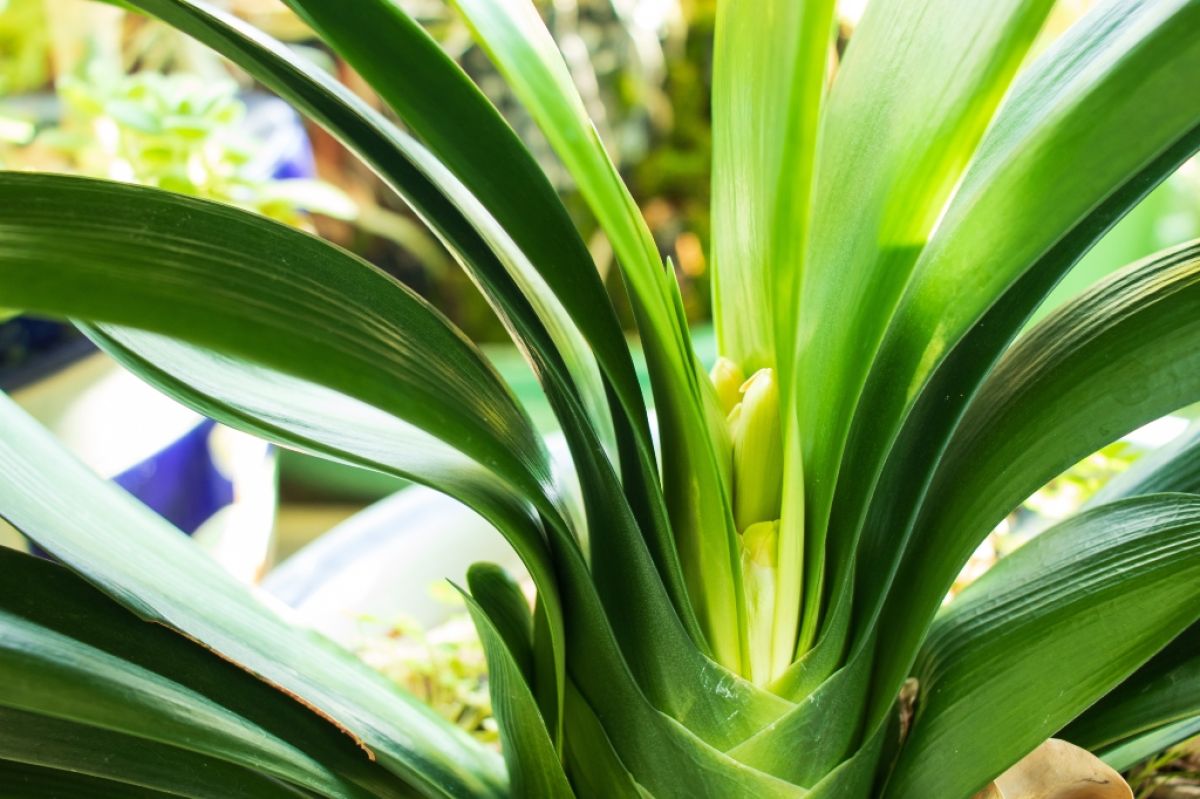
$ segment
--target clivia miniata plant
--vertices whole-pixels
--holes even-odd
[[[715,50],[712,252],[719,361],[710,376],[693,354],[675,280],[588,119],[558,52],[528,0],[454,0],[569,171],[615,250],[651,376],[654,425],[616,315],[581,238],[531,155],[468,78],[389,0],[289,0],[290,7],[367,80],[404,125],[396,125],[280,43],[197,0],[130,0],[237,63],[351,148],[410,204],[475,280],[539,378],[569,446],[572,473],[555,470],[526,413],[475,347],[437,311],[360,259],[318,239],[234,208],[123,184],[52,175],[0,174],[0,305],[73,320],[115,358],[167,393],[224,422],[294,448],[413,479],[460,499],[490,521],[519,552],[538,590],[533,611],[505,572],[480,563],[462,587],[485,647],[503,755],[473,741],[336,647],[294,626],[222,574],[184,538],[89,473],[9,401],[0,402],[0,513],[64,565],[0,553],[0,784],[6,797],[807,797],[814,799],[1125,796],[1128,790],[1089,750],[1121,766],[1200,728],[1200,440],[1195,434],[1139,462],[1080,513],[1015,551],[941,610],[947,590],[977,544],[1023,499],[1074,462],[1144,423],[1200,399],[1200,244],[1185,245],[1124,269],[1023,332],[1042,299],[1101,235],[1200,146],[1200,1],[1106,0],[1041,53],[1031,53],[1050,0],[872,0],[840,63],[832,62],[832,0],[720,0]]]

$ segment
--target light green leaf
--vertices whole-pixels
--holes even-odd
[[[1200,497],[1159,493],[1090,510],[1049,530],[1004,559],[964,591],[940,615],[924,645],[916,673],[920,684],[916,715],[885,794],[890,799],[937,797],[965,799],[1041,743],[1063,724],[1107,692],[1197,618],[1200,605]]]
[[[781,515],[770,677],[780,675],[792,661],[800,618],[805,546],[803,469],[796,420],[791,356],[810,209],[817,134],[832,42],[834,4],[829,0],[807,2],[724,0],[717,7],[713,73],[712,268],[713,317],[721,354],[733,360],[747,376],[766,366],[777,371],[781,388],[786,447],[784,506]],[[785,356],[777,355],[777,340]]]
[[[881,694],[899,688],[927,621],[931,619],[960,569],[981,539],[1028,495],[1083,457],[1146,422],[1195,400],[1200,394],[1200,247],[1193,243],[1124,269],[1045,319],[1010,350],[988,378],[973,401],[941,461],[923,513],[899,571],[882,621],[878,688]]]
[[[791,359],[776,357],[776,325],[793,328],[799,295],[799,281],[809,215],[818,122],[832,42],[834,1],[796,3],[785,0],[722,0],[717,5],[713,74],[712,250],[713,314],[721,354],[737,362],[748,375],[764,367],[782,369],[786,393]],[[793,331],[789,329],[780,339],[789,341]]]
[[[1163,752],[1167,749],[1200,733],[1200,715],[1154,730],[1121,743],[1100,753],[1101,758],[1114,769],[1125,771],[1140,762]]]
[[[1199,21],[1195,3],[1110,0],[1089,13],[1019,77],[923,256],[871,370],[842,469],[856,477],[839,485],[833,524],[840,538],[847,526],[862,528],[856,604],[874,606],[893,583],[897,558],[907,544],[914,520],[946,441],[987,372],[1062,274],[1117,220],[1200,146],[1200,113],[1176,99],[1189,91],[1189,76],[1200,70]]]
[[[1200,423],[1194,423],[1174,440],[1141,457],[1128,469],[1115,477],[1089,499],[1087,505],[1092,507],[1119,499],[1143,494],[1169,492],[1200,493]]]
[[[805,607],[800,650],[805,651],[816,639],[823,595],[827,527],[847,435],[873,358],[910,275],[943,210],[1051,6],[1050,0],[1006,0],[981,6],[949,0],[915,3],[904,0],[877,0],[869,5],[836,76],[825,110],[818,161],[813,217],[795,326],[796,390],[806,481],[806,552]],[[850,559],[853,542],[834,542],[831,557],[836,567]],[[847,579],[842,565],[837,579]]]

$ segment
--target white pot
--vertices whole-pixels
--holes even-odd
[[[157,500],[175,509],[176,522],[232,574],[248,583],[259,579],[271,554],[276,498],[274,452],[264,441],[213,423],[140,381],[105,355],[96,353],[13,393],[13,399],[64,443],[76,456],[103,478],[117,480],[153,507]],[[0,531],[0,544],[21,547],[22,541],[10,528]]]
[[[484,519],[460,503],[430,489],[416,486],[404,489],[368,508],[314,541],[268,574],[261,587],[295,611],[301,622],[350,647],[356,644],[375,620],[386,626],[403,615],[428,629],[437,626],[459,610],[436,595],[435,586],[449,580],[465,587],[465,573],[473,562],[490,560],[521,576],[525,570],[507,541]]]

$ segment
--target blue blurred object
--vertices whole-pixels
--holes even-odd
[[[48,320],[29,317],[18,317],[0,324],[0,390],[11,392],[51,375],[95,350],[95,346],[71,326]]]
[[[286,103],[274,95],[252,94],[243,98],[248,111],[243,121],[244,133],[262,144],[258,157],[247,166],[251,174],[264,180],[309,179],[316,177],[316,165],[311,143],[301,117]]]
[[[115,477],[114,481],[184,533],[192,534],[218,511],[234,501],[234,483],[216,465],[208,440],[215,427],[215,422],[206,419],[186,434],[151,457]]]

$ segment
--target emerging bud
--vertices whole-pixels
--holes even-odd
[[[723,413],[728,415],[741,400],[741,388],[745,381],[744,373],[740,367],[733,361],[722,356],[718,358],[710,372],[710,379],[713,385]]]
[[[742,400],[730,413],[729,422],[733,451],[733,506],[735,526],[740,533],[757,522],[778,520],[781,514],[783,461],[783,447],[778,385],[773,369],[763,368],[741,386]]]
[[[770,676],[778,557],[779,521],[764,521],[751,524],[741,536],[741,565],[747,612],[750,678],[759,683],[765,682]]]

